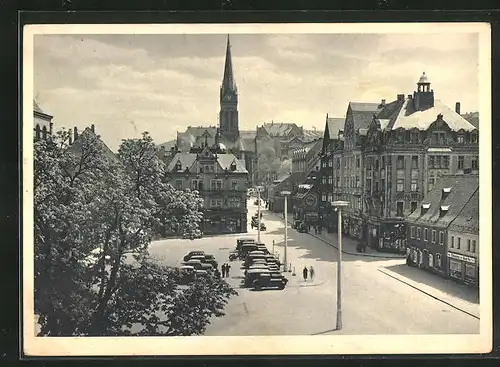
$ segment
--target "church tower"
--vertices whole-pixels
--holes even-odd
[[[237,110],[238,98],[237,88],[234,79],[231,56],[231,49],[230,40],[228,34],[226,50],[226,56],[222,84],[220,88],[220,111],[219,116],[220,132],[223,138],[229,141],[236,141],[239,137],[238,108]]]

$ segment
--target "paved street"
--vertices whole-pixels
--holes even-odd
[[[430,274],[432,281],[428,281],[426,273],[416,281],[412,269],[408,271],[403,259],[387,259],[343,254],[343,329],[335,332],[336,298],[336,268],[337,250],[323,241],[308,234],[298,233],[289,227],[288,234],[288,261],[296,271],[296,276],[286,273],[290,282],[285,290],[253,291],[239,287],[243,274],[239,262],[231,262],[231,274],[228,280],[237,290],[239,295],[232,298],[226,308],[226,316],[213,319],[207,330],[206,335],[232,336],[237,335],[301,335],[324,334],[420,334],[479,333],[479,319],[455,308],[461,308],[474,315],[478,309],[475,292]],[[257,230],[249,229],[249,234],[227,235],[198,239],[193,241],[177,239],[162,240],[151,243],[150,253],[167,265],[178,265],[189,250],[200,249],[214,255],[220,265],[228,259],[228,253],[235,248],[236,238],[246,236],[257,237]],[[262,240],[271,250],[273,239],[282,260],[284,252],[283,235],[283,221],[274,214],[263,210],[263,220],[267,226],[267,231],[261,233]],[[316,272],[314,282],[302,280],[302,267],[312,265]],[[252,200],[249,204],[249,217],[257,211]],[[432,289],[444,297],[447,304],[435,298]],[[427,294],[413,287],[421,283]],[[407,280],[406,284],[395,277]]]

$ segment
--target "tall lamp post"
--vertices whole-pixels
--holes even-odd
[[[260,193],[263,189],[263,186],[256,186],[256,188],[258,195],[258,241],[256,242],[260,243],[261,225],[261,213],[260,209],[261,205],[261,200]]]
[[[337,307],[336,326],[336,330],[342,330],[342,307],[341,303],[342,293],[342,273],[341,269],[342,259],[342,208],[347,207],[350,202],[344,201],[332,201],[332,205],[338,213],[338,249],[337,272]]]
[[[287,250],[287,229],[288,225],[287,216],[287,206],[288,196],[292,194],[291,193],[290,191],[281,191],[281,195],[285,196],[284,197],[284,212],[285,218],[284,239],[284,271],[285,273],[288,269]]]

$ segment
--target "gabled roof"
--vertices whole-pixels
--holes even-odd
[[[171,172],[175,171],[176,166],[179,161],[181,164],[181,171],[185,171],[186,168],[192,169],[191,168],[197,159],[197,153],[192,153],[180,152],[175,155],[170,162],[167,167],[166,171]],[[245,163],[241,160],[239,160],[232,154],[217,154],[217,161],[222,169],[226,169],[230,170],[232,162],[236,162],[236,170],[231,172],[240,173],[248,173],[245,167]]]
[[[190,169],[195,161],[196,161],[197,155],[196,153],[179,152],[172,158],[166,169],[167,172],[171,172],[176,171],[175,169],[178,162],[182,163],[181,164],[181,171],[183,171],[187,168]]]
[[[408,221],[415,223],[424,225],[428,224],[446,227],[456,218],[479,187],[479,179],[478,175],[466,174],[464,175],[449,175],[441,176],[437,181],[433,189],[427,194],[425,198],[419,205],[415,211],[408,216]],[[451,188],[450,191],[443,200],[443,189]],[[422,205],[429,208],[422,214]],[[447,209],[443,216],[441,215],[442,209]]]
[[[67,148],[66,152],[72,153],[78,155],[81,153],[82,147],[82,138],[84,137],[91,138],[95,139],[98,145],[102,150],[105,157],[112,161],[118,162],[118,158],[105,143],[101,140],[99,136],[94,133],[91,129],[87,127],[83,131],[78,134],[78,138]]]
[[[350,102],[349,107],[351,111],[354,125],[354,130],[357,130],[361,128],[367,128],[372,120],[374,115],[380,111],[384,107],[378,103],[370,103]]]
[[[342,118],[328,117],[326,121],[326,127],[328,130],[330,139],[333,140],[338,138],[338,133],[344,129],[345,119],[346,118]]]
[[[463,129],[466,131],[471,131],[475,129],[475,127],[461,116],[447,106],[439,100],[434,100],[434,106],[423,111],[417,111],[414,107],[413,99],[406,99],[403,104],[397,116],[388,127],[393,130],[398,128],[409,129],[416,128],[420,130],[426,130],[430,127],[432,123],[436,121],[438,115],[442,115],[442,119],[449,127],[452,131],[456,131]]]
[[[35,100],[33,100],[33,107],[34,111],[41,113],[44,113],[39,106]]]
[[[451,223],[449,229],[455,231],[471,233],[478,234],[479,232],[479,187],[474,193],[470,199],[457,216]]]
[[[304,130],[303,133],[303,138],[304,142],[307,142],[315,140],[319,138],[322,138],[324,134],[324,131],[318,130]]]
[[[478,129],[479,127],[479,112],[469,112],[471,113],[462,114],[461,116]]]
[[[272,122],[274,123],[264,123],[263,126],[269,135],[274,136],[284,136],[289,134],[297,125],[294,123],[276,123]]]
[[[33,110],[35,115],[37,115],[41,117],[50,118],[54,117],[48,114],[43,111],[35,100],[33,100]]]

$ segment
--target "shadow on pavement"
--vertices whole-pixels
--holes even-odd
[[[439,275],[430,273],[423,269],[419,269],[414,267],[411,267],[405,264],[388,266],[383,268],[386,269],[409,279],[416,282],[435,288],[442,292],[452,296],[457,297],[469,302],[479,304],[479,288],[470,287],[463,284],[460,284],[450,279],[447,279]]]

